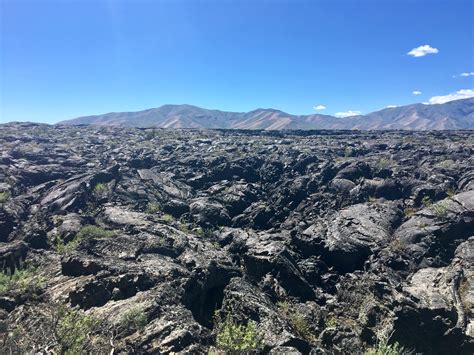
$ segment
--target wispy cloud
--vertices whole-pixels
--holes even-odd
[[[409,55],[415,57],[422,57],[427,55],[428,54],[434,54],[439,53],[439,50],[436,48],[432,47],[429,45],[421,45],[421,46],[414,48],[407,53]]]
[[[423,93],[420,91],[413,91],[412,94],[415,95],[420,95]]]
[[[319,106],[314,106],[313,108],[318,111],[321,110],[325,110],[326,108],[326,106],[322,105],[317,105]]]
[[[386,108],[394,108],[399,106],[397,105],[390,105],[386,106]]]
[[[339,112],[335,113],[335,116],[340,118],[344,118],[354,116],[360,115],[361,113],[361,111],[355,111],[349,110],[345,112]]]
[[[474,76],[474,72],[464,72],[460,74],[459,75],[459,76],[464,77]]]
[[[437,96],[431,97],[428,103],[431,104],[440,104],[445,103],[451,101],[468,98],[474,97],[474,90],[472,89],[462,89],[447,95]]]

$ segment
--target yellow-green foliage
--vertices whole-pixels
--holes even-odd
[[[147,208],[146,212],[150,214],[154,214],[160,211],[161,209],[159,205],[155,202],[150,202],[147,204]]]
[[[213,233],[213,230],[210,228],[202,228],[200,227],[195,230],[196,235],[197,235],[201,237],[211,237]]]
[[[243,352],[260,348],[262,339],[256,324],[254,321],[248,321],[247,324],[237,324],[229,313],[225,319],[225,320],[217,322],[216,326],[217,330],[216,343],[216,347],[221,350],[231,353],[236,352]]]
[[[38,277],[36,268],[31,266],[24,267],[17,269],[12,273],[9,269],[3,272],[0,272],[0,295],[4,294],[12,290],[19,290],[23,292],[29,290],[35,291],[34,290],[41,287],[42,278]]]
[[[143,330],[148,323],[148,319],[146,314],[143,310],[139,308],[135,308],[127,312],[122,316],[121,321],[122,326],[123,326],[130,329],[137,330]]]
[[[298,334],[305,339],[310,341],[314,338],[308,322],[301,313],[297,311],[294,307],[287,302],[278,302],[277,305],[278,309],[282,316],[288,320],[293,328]]]
[[[430,197],[428,196],[424,196],[421,201],[423,206],[426,207],[428,207],[432,205],[432,201]]]
[[[385,169],[393,167],[397,165],[397,162],[393,160],[381,157],[377,162],[377,168],[381,169]]]
[[[325,324],[325,328],[336,328],[337,326],[337,319],[335,317],[331,316],[327,318],[326,317]]]
[[[369,196],[368,200],[370,204],[371,203],[375,203],[377,200],[378,199],[374,196]]]
[[[375,346],[368,349],[365,353],[365,355],[397,355],[410,354],[411,352],[406,349],[397,342],[396,342],[392,344],[388,344],[388,341],[384,340],[380,341],[379,340]]]
[[[93,317],[76,310],[69,309],[65,307],[61,307],[58,312],[58,317],[55,331],[59,349],[58,348],[60,354],[84,354],[86,344],[90,341],[90,336],[92,332],[98,328],[99,321]]]
[[[108,230],[92,225],[85,225],[81,229],[71,241],[64,243],[59,239],[57,239],[55,247],[56,251],[60,253],[64,253],[73,250],[81,241],[91,239],[96,239],[107,238],[112,237],[116,235],[115,231]]]
[[[94,194],[96,195],[100,195],[107,189],[106,184],[102,183],[97,183],[94,188]]]
[[[174,217],[172,215],[168,214],[163,214],[161,217],[162,220],[166,222],[170,222],[174,221]]]
[[[435,204],[430,207],[433,212],[437,217],[441,218],[446,216],[448,211],[448,204],[446,201],[442,201]]]
[[[3,191],[5,192],[0,192],[0,203],[5,203],[10,197],[10,193],[7,191]]]

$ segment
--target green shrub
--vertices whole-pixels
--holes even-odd
[[[147,204],[147,208],[146,212],[150,214],[154,214],[160,211],[161,209],[159,204],[155,202],[150,202]]]
[[[425,208],[430,206],[432,205],[432,201],[430,197],[428,196],[424,196],[421,201],[422,204]]]
[[[201,237],[205,237],[209,238],[212,237],[213,231],[213,229],[211,228],[202,228],[200,227],[195,230],[196,235]]]
[[[0,296],[12,290],[19,290],[23,292],[30,290],[30,291],[34,291],[40,288],[43,281],[43,279],[37,276],[37,269],[32,266],[22,266],[16,270],[12,273],[8,268],[6,271],[0,272]]]
[[[337,319],[335,317],[331,316],[325,319],[325,328],[336,328],[337,326]]]
[[[57,252],[62,253],[68,252],[76,248],[79,243],[84,240],[92,239],[96,239],[107,238],[115,236],[117,232],[110,230],[106,230],[102,228],[92,225],[83,226],[73,239],[66,243],[59,239],[59,238],[55,240],[55,248]]]
[[[384,339],[383,340],[379,340],[374,347],[369,348],[365,353],[365,355],[398,355],[411,354],[412,352],[406,349],[397,342],[396,342],[392,344],[388,344],[388,340]]]
[[[76,310],[70,309],[64,306],[63,306],[58,309],[57,320],[55,329],[55,333],[58,344],[60,354],[68,354],[73,355],[86,353],[87,346],[90,341],[91,334],[99,328],[99,321],[93,317]]]
[[[457,163],[454,161],[450,159],[447,159],[442,161],[435,165],[439,168],[444,169],[456,169],[457,167]]]
[[[106,184],[102,183],[97,183],[94,188],[94,194],[99,196],[103,194],[103,193],[107,188]]]
[[[288,320],[295,332],[303,338],[310,341],[314,338],[309,324],[302,314],[299,312],[292,306],[287,302],[278,302],[277,305],[279,311],[282,316]]]
[[[368,202],[372,204],[376,202],[377,200],[378,199],[374,196],[369,196],[368,198]]]
[[[5,192],[0,192],[0,203],[4,203],[8,201],[10,197],[10,193],[7,191],[3,191]]]
[[[435,204],[430,207],[433,212],[437,217],[441,218],[446,216],[448,211],[448,204],[446,201],[442,201]]]
[[[397,162],[393,160],[380,157],[376,165],[378,169],[386,169],[391,168],[397,165]]]
[[[139,330],[139,331],[143,330],[148,323],[148,319],[146,314],[143,310],[139,308],[135,308],[127,312],[122,316],[121,323],[124,327],[135,330]]]
[[[235,352],[243,352],[261,348],[262,338],[257,327],[257,324],[253,321],[248,321],[247,324],[237,324],[229,313],[224,321],[218,321],[216,325],[217,330],[216,343],[216,347],[220,350],[232,353]]]
[[[162,220],[169,223],[174,221],[174,217],[172,215],[164,213],[161,217]]]

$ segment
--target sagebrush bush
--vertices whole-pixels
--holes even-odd
[[[117,232],[110,230],[106,230],[97,226],[91,225],[84,225],[80,230],[73,239],[66,243],[59,239],[55,239],[55,248],[57,252],[62,253],[68,252],[74,249],[81,241],[91,239],[96,239],[107,238],[115,236]]]
[[[440,218],[445,217],[448,213],[448,203],[445,201],[441,201],[431,206],[430,208],[436,216]]]
[[[237,324],[229,313],[223,321],[217,321],[216,327],[217,327],[216,345],[217,349],[232,353],[238,353],[258,349],[261,347],[262,338],[255,322],[251,320],[246,323],[248,324]]]
[[[83,354],[87,345],[90,341],[91,333],[97,330],[99,325],[99,321],[93,317],[85,314],[82,312],[77,310],[69,309],[64,306],[59,308],[58,310],[56,326],[54,331],[58,342],[58,349],[61,354]]]
[[[103,183],[97,183],[94,188],[94,194],[96,195],[100,195],[106,190],[107,186]]]
[[[130,310],[123,315],[121,319],[121,325],[126,328],[128,328],[134,330],[139,330],[139,331],[143,330],[148,323],[148,318],[146,314],[143,310],[139,308],[135,308]]]
[[[18,290],[23,292],[28,290],[33,291],[41,287],[42,282],[42,278],[37,276],[37,269],[30,265],[26,266],[22,265],[17,269],[13,272],[8,269],[0,273],[0,295],[4,294],[12,290]]]
[[[3,191],[5,192],[0,192],[0,203],[4,203],[8,201],[10,197],[10,193],[7,191]]]
[[[160,211],[161,211],[160,205],[158,203],[154,202],[150,202],[147,204],[147,208],[146,212],[150,214],[154,214]]]
[[[390,336],[381,336],[373,347],[369,348],[365,353],[365,355],[407,355],[412,354],[414,352],[404,347],[397,342],[390,344],[389,343]]]
[[[303,338],[309,341],[312,341],[314,337],[312,333],[311,328],[308,322],[301,313],[293,306],[287,302],[278,302],[277,305],[279,311],[282,316],[288,320],[295,332]]]

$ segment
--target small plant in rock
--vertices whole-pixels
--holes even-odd
[[[392,249],[401,251],[402,250],[404,249],[404,246],[402,242],[399,238],[395,238],[397,239],[393,239],[390,243],[390,247],[391,245]]]
[[[448,187],[447,192],[448,197],[453,197],[456,193],[455,189],[453,188],[449,188]]]
[[[302,314],[291,305],[287,302],[278,302],[277,305],[279,311],[282,316],[287,319],[296,333],[305,339],[310,341],[314,338],[309,324]]]
[[[148,319],[146,314],[143,309],[138,308],[134,308],[125,313],[122,317],[121,322],[122,326],[126,328],[135,330],[142,331],[148,323]]]
[[[421,201],[422,205],[426,208],[431,206],[433,203],[430,197],[428,196],[424,196]]]
[[[100,196],[101,195],[105,192],[107,188],[106,184],[102,183],[97,183],[94,187],[94,193],[96,196]]]
[[[435,165],[438,167],[442,169],[455,169],[457,166],[456,162],[450,159],[447,159],[442,161]]]
[[[116,235],[116,231],[106,230],[97,226],[91,225],[83,226],[73,239],[66,243],[65,243],[59,238],[55,240],[55,248],[57,252],[61,253],[65,253],[70,251],[76,248],[79,243],[84,240],[93,239],[97,239],[108,238],[112,237]]]
[[[10,197],[10,193],[7,191],[3,191],[5,192],[0,192],[0,203],[4,203],[8,201]]]
[[[213,231],[213,229],[211,228],[203,228],[199,227],[195,229],[196,236],[197,235],[201,237],[208,238],[212,237]]]
[[[459,288],[458,290],[462,305],[465,310],[469,310],[474,308],[474,304],[470,302],[469,303],[468,296],[470,286],[467,278],[463,278],[459,284]]]
[[[37,276],[37,269],[30,265],[26,266],[22,264],[19,268],[12,272],[8,269],[0,273],[0,296],[12,290],[18,290],[22,292],[30,291],[34,292],[42,287],[43,281],[41,277]]]
[[[379,159],[376,164],[377,168],[381,170],[391,168],[398,164],[396,162],[396,161],[382,157],[382,158]]]
[[[336,328],[337,326],[337,320],[334,316],[330,316],[325,319],[325,328]]]
[[[158,203],[154,202],[149,202],[147,205],[146,213],[147,212],[149,214],[155,214],[161,211],[160,205]]]
[[[262,342],[262,338],[256,323],[251,320],[246,323],[248,324],[238,324],[229,313],[223,321],[216,317],[216,327],[217,331],[216,340],[216,349],[230,353],[240,353],[261,348]]]
[[[56,315],[57,319],[53,322],[55,325],[54,331],[56,339],[58,343],[58,349],[60,354],[83,354],[91,341],[91,334],[98,330],[100,322],[96,319],[77,310],[69,309],[64,306],[60,306]]]
[[[438,203],[433,205],[430,207],[434,214],[439,218],[445,217],[447,215],[448,211],[448,204],[446,201],[442,201]]]
[[[353,157],[354,155],[354,149],[350,147],[346,147],[344,151],[344,157]]]
[[[162,220],[169,223],[174,221],[174,217],[172,215],[164,213],[161,217]]]
[[[407,219],[411,218],[417,211],[416,209],[411,207],[408,207],[404,209],[404,217]]]
[[[414,353],[407,349],[402,346],[397,342],[389,344],[389,337],[382,337],[378,339],[374,347],[368,348],[364,355],[408,355]]]
[[[376,202],[377,200],[378,199],[374,196],[369,196],[368,198],[368,202],[372,204]]]

